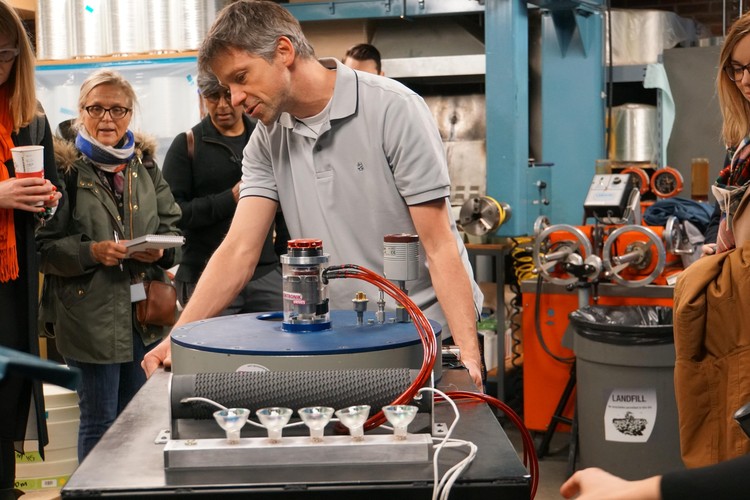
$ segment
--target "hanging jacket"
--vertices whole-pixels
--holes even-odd
[[[685,466],[694,467],[712,464],[750,452],[750,442],[733,418],[734,412],[750,400],[750,317],[745,313],[750,305],[750,243],[717,255],[706,256],[696,261],[681,274],[674,291],[674,337],[676,354],[675,375],[675,389],[679,418],[681,453]]]
[[[66,186],[63,196],[71,199],[37,235],[37,242],[41,255],[41,269],[46,275],[41,311],[42,321],[53,326],[58,350],[64,357],[87,363],[119,363],[132,361],[132,334],[134,329],[139,333],[145,345],[150,345],[167,335],[170,328],[139,324],[135,317],[135,308],[131,300],[130,283],[148,280],[170,281],[165,270],[177,262],[180,251],[165,251],[164,257],[156,263],[148,264],[131,259],[123,259],[123,271],[117,266],[103,266],[93,259],[90,248],[94,242],[112,240],[115,231],[125,240],[148,234],[180,234],[177,226],[181,213],[160,171],[152,160],[153,144],[137,137],[135,154],[124,170],[123,206],[121,212],[114,196],[102,182],[90,160],[77,154],[59,166]]]

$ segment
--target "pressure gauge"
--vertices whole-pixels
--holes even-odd
[[[641,195],[646,194],[649,190],[650,187],[648,175],[644,169],[636,166],[632,166],[623,169],[620,173],[623,174],[631,174],[634,178],[635,182],[635,186],[639,191]]]
[[[657,197],[664,198],[673,197],[680,193],[683,187],[683,178],[679,171],[670,167],[666,166],[655,171],[651,178],[651,190]]]

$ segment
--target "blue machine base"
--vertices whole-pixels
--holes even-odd
[[[393,349],[420,344],[421,340],[413,323],[393,323],[389,322],[394,315],[387,312],[385,324],[368,324],[368,320],[375,320],[375,312],[364,313],[364,324],[358,326],[355,311],[331,311],[330,315],[332,327],[326,330],[307,332],[288,332],[282,330],[281,315],[265,313],[245,314],[213,318],[190,323],[174,330],[172,334],[172,342],[185,348],[216,353],[240,355],[296,356],[358,353]],[[429,321],[438,339],[442,329],[440,323]]]

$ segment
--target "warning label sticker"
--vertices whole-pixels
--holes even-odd
[[[616,389],[612,391],[608,399],[604,417],[605,440],[610,441],[638,443],[644,443],[648,441],[655,423],[658,405],[655,388],[645,389]]]

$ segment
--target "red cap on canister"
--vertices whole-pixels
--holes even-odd
[[[407,233],[399,233],[397,234],[389,234],[384,236],[384,242],[393,243],[408,243],[420,241],[418,235],[411,234]]]
[[[318,239],[294,239],[287,242],[288,249],[322,249],[322,240]]]

